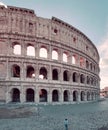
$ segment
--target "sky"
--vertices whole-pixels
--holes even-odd
[[[36,15],[40,17],[49,18],[51,19],[52,17],[53,16],[58,18],[68,23],[78,29],[86,35],[94,44],[98,50],[100,57],[100,76],[101,80],[100,84],[100,88],[104,88],[104,87],[108,86],[108,53],[107,49],[108,41],[108,0],[0,0],[0,2],[2,2],[7,5],[19,7],[22,7],[32,9],[34,10]]]

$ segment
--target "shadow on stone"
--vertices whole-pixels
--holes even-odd
[[[102,128],[98,128],[98,130],[108,130],[108,127],[104,126],[100,127]]]

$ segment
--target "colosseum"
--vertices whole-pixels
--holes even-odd
[[[51,104],[55,103],[60,104],[66,103],[87,102],[94,101],[98,100],[99,96],[100,87],[99,68],[99,55],[97,50],[95,46],[92,42],[87,36],[77,29],[71,25],[53,16],[51,19],[39,17],[35,14],[34,10],[16,7],[10,6],[5,7],[5,6],[0,5],[0,102],[8,103],[13,102],[21,102],[19,103],[33,102],[38,104],[41,103],[47,103]]]

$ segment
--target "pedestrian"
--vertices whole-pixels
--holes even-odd
[[[64,121],[65,129],[66,130],[68,130],[68,121],[67,117]]]

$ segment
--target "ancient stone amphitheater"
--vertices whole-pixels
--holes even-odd
[[[94,101],[99,98],[100,81],[99,74],[99,55],[97,50],[95,46],[87,36],[77,29],[71,25],[57,18],[53,17],[50,19],[38,17],[33,10],[23,8],[8,6],[7,7],[0,5],[0,101],[5,103],[14,102],[19,102],[23,103],[27,102],[44,103],[66,103],[83,102]]]

